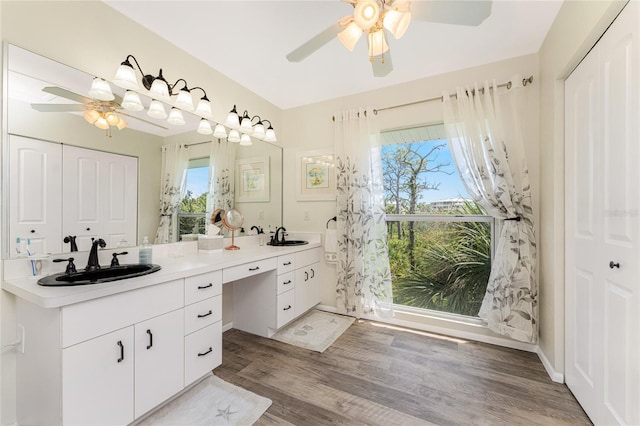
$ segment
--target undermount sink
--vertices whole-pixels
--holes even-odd
[[[308,241],[300,240],[285,240],[287,241],[283,241],[275,243],[270,243],[272,242],[267,243],[268,245],[277,246],[294,246],[305,245],[309,243]]]
[[[161,269],[161,265],[151,264],[127,264],[90,271],[82,271],[71,273],[62,273],[54,274],[41,278],[37,283],[42,286],[70,286],[94,284],[126,279],[136,277],[153,273]]]

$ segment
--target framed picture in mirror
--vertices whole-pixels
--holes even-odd
[[[316,150],[312,151],[298,152],[297,157],[296,166],[297,170],[296,175],[296,197],[298,201],[336,200],[336,182],[334,156],[332,150]]]
[[[269,190],[270,186],[269,181],[269,156],[261,157],[248,158],[236,160],[236,187],[235,196],[236,202],[269,202],[270,195]]]

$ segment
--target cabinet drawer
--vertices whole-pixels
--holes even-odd
[[[202,329],[197,331],[185,337],[185,372],[184,383],[185,387],[207,374],[210,374],[213,369],[221,364],[222,352],[222,322],[220,321]]]
[[[223,282],[230,282],[250,276],[277,269],[277,258],[273,257],[268,259],[252,262],[224,269],[223,272]]]
[[[183,307],[184,302],[183,279],[173,281],[71,305],[61,307],[62,333],[62,347],[67,347],[83,341]]]
[[[295,292],[291,290],[277,296],[277,311],[276,328],[279,328],[295,318],[295,310],[294,306],[295,296]]]
[[[203,300],[222,293],[222,271],[219,270],[208,273],[185,278],[185,284],[184,293],[185,305],[187,305]]]
[[[279,274],[283,274],[294,270],[294,258],[295,258],[294,254],[290,254],[290,255],[279,256],[277,261],[278,263],[278,269],[277,273]]]
[[[312,249],[306,250],[295,253],[295,264],[297,268],[303,267],[319,261],[321,257],[321,248],[314,248]]]
[[[294,288],[295,284],[294,278],[295,274],[293,271],[277,276],[277,295],[290,290]]]
[[[221,320],[222,314],[222,296],[218,295],[213,297],[185,307],[184,314],[185,334],[189,334],[204,327],[212,324]]]

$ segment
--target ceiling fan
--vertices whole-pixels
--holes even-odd
[[[83,112],[83,116],[86,121],[107,132],[107,136],[111,137],[110,127],[113,126],[121,130],[127,127],[128,123],[122,117],[126,117],[138,120],[143,122],[166,130],[167,128],[158,124],[123,112],[121,106],[123,99],[114,93],[113,100],[107,101],[94,99],[83,96],[63,88],[54,86],[42,87],[42,91],[50,94],[68,99],[77,102],[76,104],[64,104],[36,103],[31,104],[32,108],[41,112]]]
[[[388,75],[393,69],[386,31],[392,34],[395,39],[401,39],[408,27],[411,19],[423,21],[470,26],[478,26],[491,14],[492,0],[342,0],[351,4],[354,9],[353,14],[344,17],[285,56],[289,62],[300,62],[337,36],[346,48],[351,51],[364,33],[368,44],[368,51],[374,76],[381,77]]]

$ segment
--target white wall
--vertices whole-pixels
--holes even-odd
[[[370,106],[374,108],[382,108],[440,96],[443,92],[452,93],[459,86],[495,79],[499,83],[508,81],[515,73],[525,76],[534,75],[534,82],[523,91],[528,100],[524,126],[525,134],[525,153],[529,166],[536,222],[539,223],[539,150],[538,146],[539,136],[539,75],[537,54],[521,57],[419,80],[391,87],[288,110],[284,114],[284,165],[291,165],[284,168],[283,176],[284,210],[283,214],[284,226],[291,231],[302,231],[323,232],[328,219],[336,215],[335,201],[297,202],[295,196],[295,169],[296,153],[303,151],[333,148],[332,115],[342,110],[359,106]],[[442,111],[440,102],[430,102],[413,106],[384,111],[378,114],[379,127],[383,130],[442,122]],[[335,307],[335,266],[323,263],[322,269],[323,275],[322,304]],[[470,332],[496,336],[486,330],[463,325],[452,326]],[[412,319],[433,326],[443,326],[442,321],[417,317]],[[309,212],[310,221],[304,220],[305,212]],[[406,316],[397,315],[397,319],[410,319]]]
[[[564,80],[578,64],[603,33],[624,5],[625,1],[581,1],[567,0],[563,5],[547,36],[539,53],[540,57],[541,112],[540,123],[540,192],[541,196],[540,211],[541,222],[539,243],[540,277],[540,348],[554,370],[561,375],[564,371]]]

